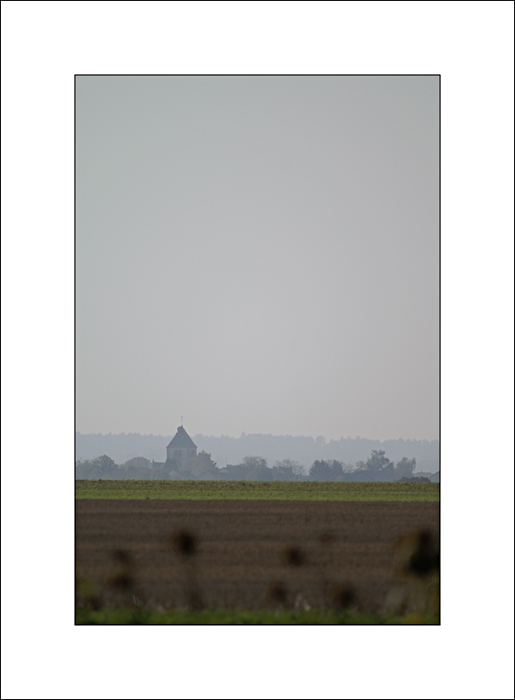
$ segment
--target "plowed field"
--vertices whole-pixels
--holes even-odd
[[[388,592],[395,583],[392,547],[397,539],[420,527],[428,527],[439,536],[439,503],[409,502],[343,502],[124,500],[77,500],[76,505],[76,564],[81,578],[94,582],[105,606],[122,606],[135,600],[153,607],[185,607],[194,603],[207,607],[261,609],[280,605],[321,606],[326,604],[338,584],[349,583],[355,589],[358,609],[372,612],[381,611]],[[193,533],[198,549],[191,555],[177,553],[170,544],[170,538],[180,529]]]

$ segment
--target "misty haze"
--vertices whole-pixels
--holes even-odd
[[[148,623],[361,624],[439,624],[439,76],[76,76],[76,506],[77,620],[85,624]]]
[[[328,446],[348,435],[372,440],[438,440],[439,206],[439,84],[437,76],[147,77],[77,76],[76,83],[76,429],[81,434],[170,434],[182,414],[205,435],[238,437],[245,434],[325,436]],[[206,450],[217,455],[219,466],[242,457],[205,439]],[[315,455],[310,446],[308,455],[279,453],[308,465]],[[316,458],[334,457],[326,445]]]
[[[208,455],[210,460],[179,465],[164,462],[170,457],[168,448],[175,436],[133,435],[84,435],[76,433],[77,479],[116,478],[180,478],[187,479],[210,478],[236,478],[264,480],[302,480],[306,478],[318,480],[360,480],[364,478],[390,480],[411,476],[439,481],[439,441],[390,440],[382,442],[358,438],[327,441],[323,438],[243,434],[238,438],[195,435],[191,441],[196,451],[190,456],[195,457],[197,453]],[[377,468],[374,475],[365,467],[372,453],[385,453],[385,463]],[[258,472],[254,469],[244,469],[245,461],[257,459],[267,468]],[[413,469],[388,469],[390,463],[400,463],[407,459]],[[323,472],[315,465],[323,463],[334,467]]]

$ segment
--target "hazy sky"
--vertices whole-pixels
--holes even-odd
[[[242,432],[343,437],[438,438],[439,77],[88,77],[76,78],[76,325],[77,431],[172,434],[183,416],[188,433],[237,436]]]

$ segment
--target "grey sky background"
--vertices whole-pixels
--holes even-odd
[[[240,432],[345,437],[433,439],[438,437],[438,295],[439,235],[438,77],[90,77],[76,78],[76,369],[77,431],[84,432],[130,432],[170,434],[182,417],[190,434],[239,436]]]

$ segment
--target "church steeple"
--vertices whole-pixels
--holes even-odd
[[[197,452],[197,447],[194,443],[181,424],[177,429],[176,435],[172,439],[167,447],[167,460],[175,459],[180,469],[188,459],[196,458]]]

